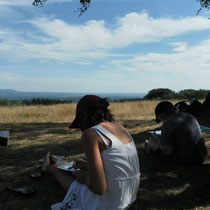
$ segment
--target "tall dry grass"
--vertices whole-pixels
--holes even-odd
[[[76,105],[74,104],[59,104],[61,105],[41,106],[43,105],[37,106],[27,106],[7,107],[1,107],[0,110],[0,123],[24,123],[39,122],[43,123],[44,122],[68,122],[72,120],[75,112],[75,109]]]
[[[6,107],[0,107],[0,123],[21,123],[42,122],[40,123],[49,122],[71,122],[75,115],[76,104],[72,103],[73,104],[65,104],[46,106],[41,105],[37,106],[28,106]],[[154,109],[159,101],[147,101],[141,100],[143,101],[137,101],[115,102],[110,102],[110,109],[114,115],[116,120],[129,119],[131,120],[136,119],[150,119],[154,118]],[[172,102],[175,103],[175,101]]]
[[[110,108],[117,120],[118,119],[128,119],[132,120],[135,119],[154,118],[154,109],[156,105],[159,101],[127,101],[129,102],[111,103],[111,104]]]

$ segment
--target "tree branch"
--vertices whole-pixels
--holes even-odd
[[[42,6],[44,2],[45,4],[47,0],[34,0],[32,4],[32,5],[37,6],[41,5]]]
[[[200,2],[201,7],[200,8],[197,12],[198,15],[204,7],[205,8],[208,10],[209,10],[210,6],[210,0],[198,0],[196,1]]]
[[[88,8],[90,6],[91,0],[80,0],[81,7],[79,8],[77,8],[77,12],[81,13],[78,15],[81,16]],[[200,9],[197,10],[197,14],[199,14],[203,8],[206,8],[208,10],[210,7],[210,0],[197,0],[195,1],[200,2]],[[48,1],[46,0],[33,0],[33,1],[32,5],[37,6],[44,6],[42,5]]]
[[[80,0],[81,7],[79,8],[77,8],[77,12],[81,13],[78,15],[81,16],[88,8],[90,6],[91,0]],[[42,5],[48,1],[46,0],[33,0],[33,1],[32,5],[37,6],[44,6]]]

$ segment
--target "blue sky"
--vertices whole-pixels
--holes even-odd
[[[93,0],[87,12],[79,18],[79,13],[74,12],[80,5],[78,0],[50,0],[42,7],[32,7],[32,0],[0,0],[0,89],[13,89],[21,91],[83,92],[114,93],[145,93],[154,88],[169,88],[175,91],[192,88],[197,89],[210,89],[210,18],[210,12],[204,9],[199,15],[195,15],[199,7],[199,3],[193,0]]]

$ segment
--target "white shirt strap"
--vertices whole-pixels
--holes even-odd
[[[108,149],[110,147],[108,143],[105,138],[100,131],[97,130],[97,128],[94,128],[94,129],[96,132],[101,138],[104,143],[107,147]]]

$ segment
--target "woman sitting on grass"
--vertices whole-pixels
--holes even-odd
[[[135,201],[137,192],[138,192],[140,180],[139,163],[138,156],[135,144],[129,133],[120,125],[112,122],[113,118],[108,108],[109,104],[106,100],[94,95],[86,95],[78,102],[76,110],[76,118],[70,126],[70,128],[80,128],[82,132],[81,140],[82,140],[87,160],[75,160],[75,168],[79,169],[72,174],[61,170],[57,168],[61,164],[56,156],[52,156],[49,152],[46,156],[46,159],[42,167],[42,171],[52,174],[67,192],[63,202],[52,205],[52,209],[81,209],[90,210],[101,209],[108,210],[127,209]]]

